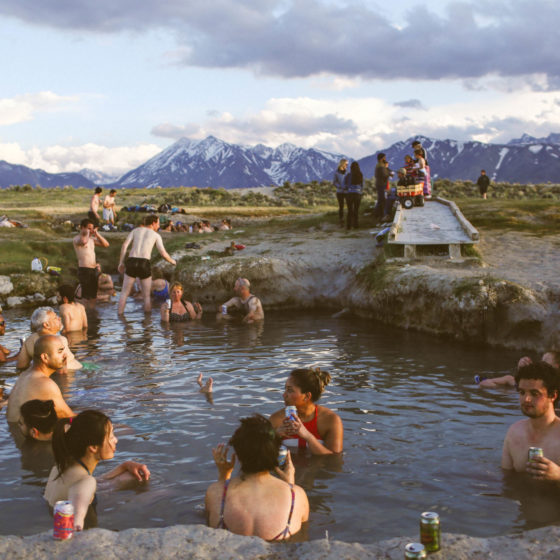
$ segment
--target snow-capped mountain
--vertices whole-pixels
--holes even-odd
[[[118,180],[119,176],[117,175],[113,175],[99,171],[92,170],[87,168],[84,168],[77,173],[88,179],[97,185],[105,185],[110,184]]]
[[[192,141],[185,138],[181,139],[137,168],[125,174],[114,184],[118,187],[161,187],[182,186],[215,187],[234,188],[279,185],[286,181],[298,181],[307,182],[332,176],[334,162],[341,156],[313,149],[308,150],[289,144],[283,144],[275,149],[260,144],[253,147],[248,147],[227,143],[212,136],[200,141]]]
[[[91,181],[78,173],[61,173],[51,174],[39,169],[34,169],[21,165],[15,165],[4,161],[0,161],[0,188],[5,188],[14,185],[24,185],[28,184],[34,187],[38,185],[44,188],[61,187],[69,185],[76,187],[84,187],[91,188],[97,186]]]
[[[552,134],[546,139],[534,139],[526,135],[507,144],[487,144],[479,142],[461,142],[453,140],[435,140],[420,136],[396,143],[385,150],[391,168],[396,170],[403,165],[405,154],[412,154],[411,142],[415,139],[419,139],[428,153],[428,159],[433,178],[465,179],[476,180],[480,174],[480,170],[485,169],[491,180],[518,183],[560,182],[560,142],[555,141],[560,135]],[[376,159],[374,154],[358,161],[365,176],[371,176],[374,171]]]

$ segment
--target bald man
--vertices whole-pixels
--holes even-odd
[[[19,422],[21,405],[33,399],[46,400],[53,400],[56,412],[58,418],[75,416],[73,412],[64,399],[59,387],[51,378],[54,372],[66,366],[67,358],[66,347],[61,337],[57,335],[43,335],[38,338],[34,345],[33,362],[32,366],[20,374],[8,399],[7,416],[7,422]]]

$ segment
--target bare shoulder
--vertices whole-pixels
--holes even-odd
[[[506,434],[505,439],[507,440],[512,439],[516,439],[521,437],[525,437],[527,433],[528,421],[527,419],[521,419],[516,422],[510,426]]]
[[[324,422],[328,422],[331,425],[337,424],[342,422],[339,415],[335,412],[323,406],[318,405],[318,419]]]
[[[285,416],[285,411],[284,409],[280,409],[272,414],[270,417],[270,421],[274,427],[282,423]]]

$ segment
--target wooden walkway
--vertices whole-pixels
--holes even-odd
[[[424,207],[414,207],[410,209],[405,209],[399,206],[396,212],[388,237],[388,243],[404,245],[404,257],[409,258],[416,257],[416,246],[421,245],[427,246],[449,245],[449,257],[453,259],[461,258],[460,244],[476,244],[479,240],[478,232],[463,215],[455,203],[437,197],[426,201]]]

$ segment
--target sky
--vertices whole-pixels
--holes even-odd
[[[117,176],[141,164],[183,136],[197,140],[212,135],[228,142],[252,146],[259,143],[274,147],[286,142],[359,158],[418,134],[434,138],[503,143],[527,133],[540,138],[560,130],[560,2],[556,0],[393,0],[386,2],[364,0],[79,0],[0,0],[0,160],[55,172],[91,169]]]

